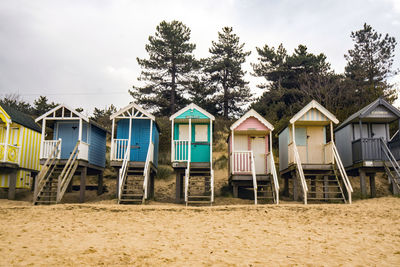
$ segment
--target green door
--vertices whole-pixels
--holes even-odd
[[[210,162],[210,132],[209,125],[207,124],[195,124],[193,125],[192,126],[192,137],[191,154],[191,158],[192,158],[191,162]]]

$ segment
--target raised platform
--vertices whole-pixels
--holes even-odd
[[[191,169],[197,168],[201,169],[202,168],[210,168],[210,163],[208,162],[191,162],[190,165]],[[187,167],[187,162],[172,162],[172,168],[177,169],[186,169]]]
[[[312,171],[314,174],[314,172],[317,174],[322,174],[327,171],[332,170],[332,164],[302,164],[302,167],[304,172],[308,172]],[[290,174],[297,169],[297,165],[295,164],[291,164],[285,169],[280,171],[280,173],[281,177],[285,178],[289,178],[287,177],[292,175]]]
[[[144,169],[145,165],[145,162],[129,161],[128,163],[128,167],[130,168],[137,169]],[[111,161],[110,164],[110,166],[117,169],[122,167],[122,165],[123,161]],[[157,173],[157,167],[152,163],[154,162],[150,162],[150,166],[151,170],[155,173]]]

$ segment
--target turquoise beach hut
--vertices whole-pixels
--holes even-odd
[[[180,203],[183,201],[187,204],[211,204],[214,200],[214,176],[212,166],[212,124],[215,119],[214,116],[198,106],[192,103],[174,114],[170,117],[172,130],[171,131],[171,162],[176,174],[176,201]]]

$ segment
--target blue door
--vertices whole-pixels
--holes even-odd
[[[150,132],[150,121],[148,120],[141,120],[137,119],[132,121],[132,130],[131,143],[130,160],[133,161],[145,162],[146,160],[149,142]]]
[[[61,152],[61,159],[68,159],[74,148],[78,140],[79,130],[79,124],[76,122],[70,122],[66,123],[58,123],[58,134],[57,139],[60,138],[62,139]]]

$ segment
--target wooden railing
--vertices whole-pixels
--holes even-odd
[[[386,144],[385,140],[381,139],[380,138],[381,144],[381,148],[386,158],[384,162],[386,171],[388,173],[392,183],[394,183],[400,191],[400,167],[396,159],[389,148]],[[394,172],[395,172],[395,176],[393,176],[390,167],[393,168]],[[386,161],[389,161],[390,165],[387,164]]]
[[[380,140],[379,138],[361,138],[363,139],[359,139],[352,141],[352,146],[353,160],[354,164],[356,162],[367,160],[382,160],[382,154]]]
[[[339,170],[341,177],[346,188],[347,193],[348,197],[349,204],[353,203],[352,202],[352,195],[353,189],[351,185],[350,181],[348,177],[345,169],[343,165],[336,147],[333,141],[331,141],[332,152],[334,159],[334,164],[335,162]]]
[[[40,156],[41,159],[48,158],[51,152],[58,142],[62,143],[62,140],[60,139],[58,140],[44,140],[42,143],[41,151]],[[59,159],[61,155],[61,152],[58,156]]]
[[[153,142],[150,142],[147,154],[144,170],[143,174],[144,178],[143,188],[144,192],[144,200],[148,198],[148,182],[150,174],[150,162],[154,161],[153,160],[154,146]]]
[[[302,166],[302,165],[298,151],[295,143],[292,143],[293,147],[293,149],[294,159],[297,166],[297,170],[299,175],[302,187],[303,192],[304,204],[307,204],[307,197],[308,189],[307,184],[305,178],[304,172]]]
[[[396,160],[399,161],[400,159],[400,138],[396,138],[398,139],[392,139],[392,140],[388,142],[388,147]]]
[[[127,150],[129,139],[115,139],[112,141],[113,143],[111,154],[111,160],[120,161],[121,161],[124,159],[126,150]]]
[[[173,140],[174,144],[172,154],[173,152],[173,161],[181,162],[184,161],[188,161],[189,151],[189,141],[187,140]]]
[[[53,147],[39,173],[37,176],[35,183],[33,202],[34,204],[37,200],[38,196],[43,188],[47,180],[51,175],[55,167],[55,161],[59,159],[61,151],[61,139],[59,139]]]
[[[81,141],[80,141],[78,149],[79,151],[78,159],[89,160],[88,158],[89,156],[89,144],[85,142]]]
[[[249,173],[249,175],[252,171],[252,151],[234,151],[231,156],[233,157],[232,174],[239,173]]]
[[[254,155],[252,151],[250,151],[250,153],[251,169],[253,184],[253,189],[254,193],[255,205],[257,205],[258,198],[257,195],[257,190],[258,190],[256,174],[255,169],[255,162]]]
[[[215,170],[211,169],[211,174],[210,172],[211,178],[210,177],[211,188],[211,201],[213,204],[214,200],[214,171]]]
[[[275,203],[278,204],[279,204],[279,183],[275,165],[274,156],[272,150],[267,154],[267,158],[269,158],[268,165],[269,165],[268,168],[269,172],[272,176],[273,181],[274,185],[275,195]]]
[[[19,165],[20,163],[20,147],[18,146],[12,145],[10,144],[0,143],[0,161],[14,163]]]
[[[57,203],[60,202],[78,166],[79,162],[77,161],[79,158],[79,152],[80,154],[79,148],[82,142],[78,141],[75,146],[67,162],[58,178],[57,197]]]
[[[130,155],[130,149],[125,149],[127,150],[123,153],[125,154],[122,165],[119,171],[119,182],[118,199],[118,203],[120,203],[122,194],[122,190],[124,185],[127,173],[128,166]]]
[[[327,164],[332,164],[334,162],[333,153],[332,142],[329,142],[324,145],[324,163]]]

